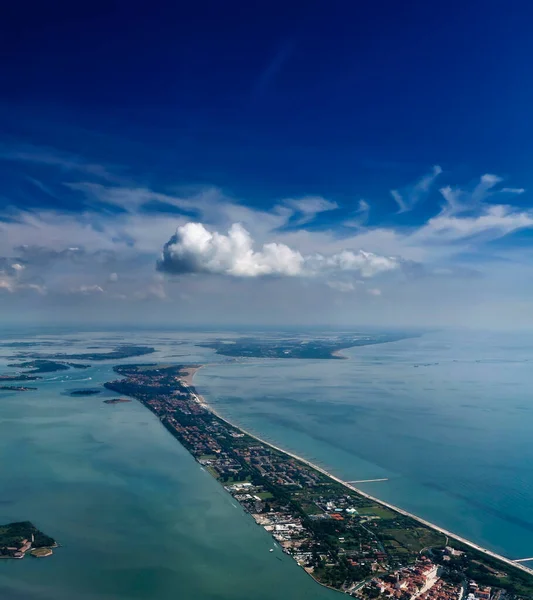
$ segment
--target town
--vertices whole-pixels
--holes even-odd
[[[107,388],[136,398],[159,417],[162,423],[196,459],[227,491],[257,523],[272,535],[274,542],[319,583],[363,600],[373,598],[391,598],[402,600],[520,600],[533,597],[533,577],[527,573],[448,538],[443,534],[360,494],[304,462],[244,432],[214,413],[192,387],[192,377],[198,365],[120,365],[114,370],[126,378],[106,383]]]

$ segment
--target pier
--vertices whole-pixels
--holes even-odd
[[[531,558],[524,558],[515,560],[512,562],[519,563],[531,561],[533,561],[533,557],[529,557]]]

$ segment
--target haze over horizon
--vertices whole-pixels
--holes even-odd
[[[451,2],[442,7],[416,1],[404,7],[395,3],[270,3],[266,11],[241,3],[178,6],[174,3],[58,3],[51,6],[12,6],[1,23],[0,170],[0,322],[4,324],[93,324],[306,326],[321,323],[341,326],[458,327],[521,330],[533,329],[533,280],[531,236],[533,225],[531,108],[533,88],[527,79],[533,43],[523,11],[508,11],[503,1],[487,4]]]

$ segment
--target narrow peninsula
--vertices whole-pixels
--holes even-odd
[[[106,388],[137,399],[158,416],[164,426],[227,491],[257,523],[272,535],[276,543],[319,583],[362,600],[373,598],[394,598],[400,600],[458,600],[470,598],[489,600],[524,600],[533,598],[533,569],[494,553],[399,508],[370,496],[308,461],[285,451],[233,425],[208,406],[192,385],[192,379],[199,365],[120,365],[113,369],[125,378],[106,383]]]
[[[60,353],[48,354],[32,352],[21,352],[12,358],[20,359],[24,358],[35,359],[39,361],[60,361],[64,364],[76,368],[86,368],[91,365],[74,364],[64,361],[79,360],[93,361],[116,360],[140,356],[155,352],[155,348],[146,346],[126,345],[120,345],[111,350],[103,352],[85,353],[72,353],[74,354]]]
[[[346,358],[339,353],[348,348],[387,343],[415,337],[415,333],[375,334],[362,333],[358,334],[318,337],[297,336],[287,337],[283,339],[263,337],[259,338],[251,337],[241,337],[234,339],[223,338],[197,344],[198,346],[214,349],[217,354],[233,357],[250,358],[316,359],[330,359],[337,360]]]

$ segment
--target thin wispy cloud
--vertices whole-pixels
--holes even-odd
[[[284,201],[285,205],[294,210],[296,214],[292,224],[300,226],[309,223],[314,220],[316,216],[322,213],[332,211],[338,209],[339,205],[335,202],[331,201],[319,196],[308,196],[303,198],[293,199],[288,199]]]
[[[281,71],[285,64],[289,59],[294,50],[295,42],[291,40],[283,43],[276,52],[268,64],[263,69],[260,73],[253,87],[253,91],[252,92],[254,96],[262,96],[272,84]]]
[[[84,173],[109,182],[123,182],[123,179],[100,164],[89,162],[78,156],[71,154],[58,152],[54,150],[28,145],[15,148],[0,146],[0,160],[16,162],[24,162],[47,166],[59,169],[65,172],[70,171]]]
[[[438,165],[434,165],[430,173],[423,176],[414,183],[400,191],[396,189],[390,191],[391,195],[398,206],[398,214],[406,213],[414,209],[417,204],[426,198],[436,178],[442,173],[442,168]]]
[[[353,212],[351,218],[345,219],[342,223],[343,226],[353,228],[360,228],[365,225],[369,217],[370,211],[370,205],[365,199],[360,199],[358,202],[358,208]]]
[[[445,201],[443,208],[443,213],[450,215],[476,210],[482,210],[483,203],[490,198],[499,198],[520,195],[526,191],[522,188],[515,188],[505,187],[497,189],[498,185],[503,182],[503,178],[493,174],[484,174],[480,178],[478,183],[470,191],[457,187],[448,186],[444,187],[439,190]]]

